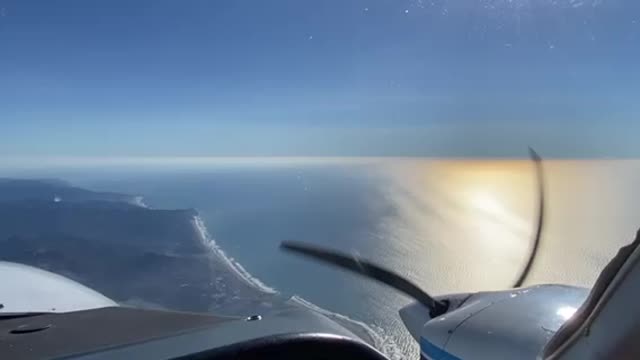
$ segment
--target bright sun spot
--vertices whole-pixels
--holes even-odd
[[[565,306],[559,308],[556,313],[560,316],[565,320],[567,320],[573,316],[577,309],[574,307],[569,306]]]
[[[470,203],[473,208],[480,211],[485,212],[496,214],[501,213],[504,211],[501,203],[491,193],[484,191],[478,191],[470,194]]]

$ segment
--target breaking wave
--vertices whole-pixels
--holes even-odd
[[[353,319],[345,315],[330,311],[322,308],[298,296],[293,296],[287,301],[296,305],[321,314],[337,322],[357,335],[393,360],[400,360],[405,358],[405,355],[392,336],[385,335],[381,329],[376,330],[375,328],[361,321]],[[241,279],[261,292],[269,294],[279,294],[279,292],[273,288],[266,285],[261,281],[252,275],[240,264],[232,257],[228,256],[219,246],[210,235],[201,216],[195,215],[192,220],[194,227],[198,233],[200,240],[204,246],[226,263],[233,272]]]
[[[270,294],[277,294],[278,292],[273,288],[266,285],[258,279],[250,274],[247,270],[232,257],[228,256],[218,245],[210,235],[201,217],[196,215],[193,218],[192,222],[199,235],[199,238],[203,245],[209,249],[230,267],[234,273],[248,284],[265,293]]]
[[[148,209],[149,207],[144,201],[144,197],[142,196],[136,196],[132,198],[131,202],[133,205]]]
[[[378,331],[371,326],[361,321],[353,319],[345,315],[330,311],[322,308],[298,296],[294,296],[289,300],[298,305],[319,313],[339,323],[353,331],[353,326],[360,328],[365,334],[356,334],[360,336],[366,335],[371,341],[374,347],[385,354],[389,359],[396,360],[404,359],[405,357],[404,353],[395,341],[393,337],[387,335],[383,335],[383,331]]]

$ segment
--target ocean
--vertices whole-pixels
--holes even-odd
[[[415,357],[417,347],[404,328],[396,312],[411,300],[385,287],[351,274],[281,252],[278,247],[282,240],[296,240],[358,254],[406,276],[432,294],[505,289],[515,280],[529,253],[535,222],[537,197],[532,162],[525,160],[371,159],[292,159],[212,160],[178,165],[150,164],[50,170],[44,175],[59,177],[91,190],[112,191],[140,195],[146,205],[155,208],[195,208],[200,215],[202,228],[215,246],[245,279],[255,285],[257,291],[274,292],[312,308],[364,325],[378,336],[380,348],[393,358]],[[544,162],[547,197],[547,215],[540,252],[527,285],[557,282],[589,287],[599,271],[621,246],[631,241],[640,223],[640,202],[636,201],[636,185],[640,183],[640,162],[630,160],[575,161],[552,160]]]

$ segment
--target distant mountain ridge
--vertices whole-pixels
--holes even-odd
[[[136,205],[139,197],[130,195],[107,192],[97,192],[72,186],[72,185],[64,181],[56,179],[22,179],[0,178],[0,202],[7,201],[40,200],[48,201],[61,200],[68,202],[78,202],[94,200],[97,201],[103,201],[124,202]]]

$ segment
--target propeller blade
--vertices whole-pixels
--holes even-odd
[[[432,318],[439,316],[447,312],[448,306],[446,302],[436,300],[422,290],[417,286],[406,279],[396,274],[377,265],[373,264],[354,255],[348,255],[302,243],[287,241],[281,243],[281,249],[311,258],[315,260],[333,265],[385,284],[411,297],[419,302],[429,309]]]
[[[545,198],[544,177],[542,163],[542,158],[531,148],[529,148],[530,157],[534,163],[537,181],[538,199],[538,209],[537,224],[533,239],[533,243],[529,257],[523,271],[517,279],[512,287],[516,288],[522,286],[527,278],[531,270],[533,264],[538,252],[543,228],[544,224],[545,214],[544,210],[545,206]]]

